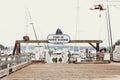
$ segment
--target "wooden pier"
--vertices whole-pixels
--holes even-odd
[[[13,55],[15,56],[11,55],[8,55],[0,56],[0,78],[3,78],[1,77],[6,76],[10,74],[23,68],[31,64],[32,63],[31,58],[31,54],[22,54],[18,55]]]
[[[103,64],[96,64],[98,65],[94,64],[56,64],[58,63],[50,64],[43,64],[39,63],[37,64],[33,64],[21,69],[21,70],[16,71],[9,75],[2,78],[1,80],[119,80],[120,78],[120,65],[119,63]]]
[[[78,64],[74,64],[56,63],[50,63],[52,64],[38,62],[36,63],[32,63],[31,57],[32,53],[26,54],[20,53],[22,54],[16,55],[2,56],[0,57],[1,61],[0,68],[0,80],[81,80],[79,79],[84,80],[119,80],[120,78],[120,63],[115,63],[111,62],[110,64]],[[4,61],[3,59],[4,57]]]

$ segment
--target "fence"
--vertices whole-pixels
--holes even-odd
[[[30,64],[31,64],[31,53],[27,54],[29,53],[22,53],[19,55],[13,55],[15,56],[11,55],[6,55],[0,56],[0,77],[2,77],[6,75],[10,75],[9,74],[18,70]]]

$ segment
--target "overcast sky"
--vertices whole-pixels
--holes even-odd
[[[47,39],[47,35],[55,33],[57,28],[61,28],[61,29],[65,35],[66,34],[70,35],[71,39],[75,39],[86,40],[84,39],[91,40],[103,40],[103,43],[100,45],[107,46],[108,46],[108,40],[107,35],[106,22],[105,11],[99,12],[101,11],[95,10],[97,11],[91,11],[89,8],[94,6],[96,4],[95,0],[79,0],[79,27],[77,27],[77,35],[80,35],[76,37],[76,24],[77,4],[77,0],[0,0],[0,44],[2,44],[6,46],[14,46],[15,41],[17,40],[21,40],[23,36],[27,33],[31,40],[34,39],[35,39],[34,33],[31,25],[26,23],[28,22],[29,23],[29,18],[26,18],[26,14],[27,10],[28,7],[32,17],[32,21],[34,24],[38,38],[39,39]],[[112,31],[113,39],[113,43],[119,39],[120,39],[120,28],[119,30],[120,24],[120,6],[109,6],[110,10],[111,22]],[[28,27],[28,33],[26,30],[26,24]],[[101,14],[101,18],[99,18],[99,14]]]

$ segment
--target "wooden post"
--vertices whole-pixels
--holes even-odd
[[[21,52],[20,47],[20,42],[18,41],[16,41],[13,52],[13,55],[18,54],[16,55],[20,54],[20,50]]]
[[[99,43],[96,43],[96,52],[100,51],[99,50]]]

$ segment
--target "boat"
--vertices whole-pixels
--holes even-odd
[[[120,62],[120,46],[118,44],[117,46],[116,44],[115,49],[113,52],[113,61]]]

